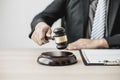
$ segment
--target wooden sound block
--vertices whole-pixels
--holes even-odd
[[[77,63],[77,61],[76,57],[72,52],[60,51],[54,51],[56,52],[52,51],[54,52],[44,52],[38,57],[37,62],[40,64],[51,66],[60,66],[71,65]]]

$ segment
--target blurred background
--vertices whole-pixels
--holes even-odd
[[[30,39],[29,38],[28,36],[31,30],[30,25],[32,20],[34,16],[44,10],[53,0],[0,0],[0,48],[55,48],[56,46],[55,42],[53,41],[49,41],[51,42],[43,46],[40,46],[38,45]],[[60,26],[60,20],[56,21],[52,28],[53,29]]]

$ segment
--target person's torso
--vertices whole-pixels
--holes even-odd
[[[86,38],[86,31],[88,26],[88,22],[89,18],[88,19],[89,15],[89,7],[90,3],[89,0],[68,0],[67,3],[66,10],[66,14],[64,18],[64,22],[65,21],[63,25],[66,29],[67,37],[68,35],[68,41],[69,39],[68,43],[72,42],[80,38]],[[109,35],[113,35],[112,31],[113,32],[119,33],[120,31],[120,30],[117,30],[119,27],[117,26],[120,26],[118,23],[118,22],[120,19],[118,18],[120,16],[120,13],[119,12],[120,10],[118,10],[119,9],[119,5],[120,1],[118,0],[110,0],[109,11],[107,11],[111,14],[108,16],[109,17],[107,18],[111,20],[107,20],[109,21],[107,22],[109,23],[114,20],[112,20],[111,19],[113,19],[112,17],[114,17],[115,18],[113,23],[115,29],[113,29],[110,34],[110,32],[109,31]],[[115,16],[112,7],[116,7],[117,8],[116,14],[118,17],[116,17]],[[112,25],[110,24],[108,24],[108,26],[109,28],[109,25]],[[116,4],[117,2],[117,6]],[[65,23],[65,27],[64,25]],[[113,30],[116,30],[116,31],[115,31]],[[113,1],[115,2],[112,2]],[[111,18],[110,17],[111,15]]]

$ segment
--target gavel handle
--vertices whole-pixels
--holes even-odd
[[[53,36],[49,36],[51,37],[46,37],[47,40],[55,40]]]

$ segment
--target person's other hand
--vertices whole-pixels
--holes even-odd
[[[37,24],[31,38],[34,40],[32,41],[35,41],[38,45],[42,45],[48,43],[49,41],[49,39],[51,36],[52,31],[49,25],[48,26],[45,22],[41,22]]]
[[[74,50],[87,49],[92,49],[105,48],[109,48],[107,41],[104,39],[80,39],[72,43],[68,44],[67,49],[70,50]]]

